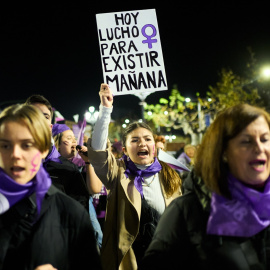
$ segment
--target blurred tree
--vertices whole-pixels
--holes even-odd
[[[121,140],[121,122],[117,120],[114,120],[110,122],[109,128],[109,132],[108,134],[110,142],[119,141]]]
[[[176,85],[174,85],[168,100],[163,98],[159,100],[159,104],[147,104],[145,108],[145,119],[148,121],[153,123],[156,128],[165,127],[167,131],[182,129],[185,135],[190,135],[191,138],[195,137],[195,143],[199,143],[203,133],[219,111],[230,106],[241,103],[249,103],[249,104],[262,106],[263,104],[254,81],[249,78],[243,78],[234,74],[232,70],[222,69],[219,75],[220,79],[215,86],[209,86],[209,91],[206,92],[206,98],[201,98],[199,93],[197,93],[197,99],[187,102],[183,96],[180,93]],[[250,70],[250,77],[255,75]],[[199,138],[195,136],[200,135]]]

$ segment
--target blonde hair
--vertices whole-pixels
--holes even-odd
[[[0,117],[0,126],[7,122],[17,122],[22,124],[26,126],[32,135],[35,142],[37,148],[42,153],[50,149],[51,143],[51,133],[47,122],[44,116],[40,110],[32,105],[16,104],[17,105],[12,105],[6,108],[1,112]]]
[[[55,144],[56,149],[59,150],[59,146],[61,142],[63,134],[62,132],[60,133],[59,133],[53,137]]]

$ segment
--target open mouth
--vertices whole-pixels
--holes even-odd
[[[263,168],[265,165],[266,164],[266,160],[254,160],[249,163],[253,168]]]
[[[144,157],[148,155],[150,153],[146,150],[141,150],[143,151],[140,151],[136,154],[140,157]]]
[[[12,168],[10,169],[12,174],[14,175],[19,174],[26,169],[22,168],[24,167],[16,166],[12,166],[14,167],[10,167]]]

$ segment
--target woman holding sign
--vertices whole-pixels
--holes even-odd
[[[160,217],[172,200],[181,195],[181,180],[178,174],[167,164],[158,160],[155,156],[155,143],[152,131],[147,124],[138,122],[132,123],[125,129],[122,140],[124,156],[120,159],[116,159],[111,150],[111,146],[108,138],[108,129],[113,102],[113,96],[111,90],[107,84],[102,84],[99,93],[101,101],[99,116],[94,129],[92,137],[88,142],[88,153],[91,164],[94,166],[96,173],[105,186],[108,192],[107,208],[106,215],[101,253],[102,262],[104,269],[137,269],[144,253],[150,242],[154,231]]]

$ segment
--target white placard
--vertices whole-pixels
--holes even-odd
[[[160,160],[169,164],[170,166],[171,164],[173,168],[178,169],[184,170],[186,171],[190,171],[190,169],[188,168],[183,164],[172,156],[167,153],[159,148],[158,151],[158,156],[159,160]]]
[[[153,92],[163,90],[168,90],[160,38],[155,8],[146,10],[140,10],[110,13],[96,14],[97,27],[98,33],[104,82],[108,84],[112,90],[114,95],[137,94],[143,92]]]

